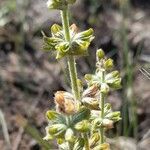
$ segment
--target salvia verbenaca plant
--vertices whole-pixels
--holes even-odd
[[[72,92],[62,91],[58,91],[55,93],[54,100],[56,105],[56,109],[47,111],[46,114],[49,123],[46,129],[46,136],[43,138],[46,140],[51,140],[56,139],[60,150],[109,150],[110,148],[109,144],[105,135],[105,131],[109,129],[113,128],[113,124],[121,119],[119,111],[113,112],[110,104],[104,102],[110,90],[115,90],[121,88],[121,80],[119,72],[117,70],[113,71],[113,60],[109,58],[106,58],[104,51],[101,49],[97,50],[96,57],[97,57],[96,66],[96,70],[94,74],[86,74],[85,79],[88,87],[84,90],[83,86],[77,76],[76,65],[75,58],[81,56],[87,55],[88,51],[87,50],[91,42],[94,38],[93,33],[93,29],[89,29],[80,33],[75,23],[69,26],[69,22],[68,9],[69,5],[74,4],[76,0],[49,0],[47,3],[48,8],[60,10],[61,15],[62,19],[62,26],[55,24],[51,27],[51,37],[47,37],[43,32],[44,45],[44,49],[56,52],[56,59],[66,58],[68,63],[68,67],[70,76]]]

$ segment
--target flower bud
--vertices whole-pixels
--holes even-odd
[[[54,36],[54,35],[62,30],[62,27],[57,24],[53,24],[55,25],[52,25],[51,30],[52,35]]]
[[[102,126],[102,118],[97,118],[93,120],[94,127],[97,127],[98,128]]]
[[[58,137],[57,142],[59,145],[63,143],[64,143],[64,139],[63,138],[59,138]]]
[[[89,120],[84,120],[80,122],[79,122],[75,125],[75,129],[79,131],[80,132],[85,132],[89,131],[90,127],[90,125],[88,121]]]
[[[58,137],[62,136],[63,134],[64,136],[64,133],[67,127],[65,126],[67,125],[61,124],[52,124],[54,125],[50,125],[48,128],[48,133],[53,136]]]
[[[121,87],[121,78],[116,78],[118,79],[115,79],[111,82],[113,83],[108,83],[111,88],[116,89],[120,89]]]
[[[84,77],[86,81],[90,81],[92,79],[92,75],[90,74],[86,74]]]
[[[54,9],[63,10],[67,5],[67,4],[65,0],[48,0],[47,3],[47,7],[50,9]]]
[[[113,79],[115,78],[115,79],[120,77],[120,73],[116,70],[115,71],[111,71],[113,72],[107,74],[105,78],[106,81],[111,82],[112,82]]]
[[[65,140],[71,142],[75,141],[74,140],[74,133],[72,129],[70,128],[68,128],[65,134]]]
[[[90,139],[89,141],[90,147],[91,148],[95,147],[95,146],[100,139],[100,137],[99,133],[94,133]]]
[[[97,51],[96,55],[98,59],[101,59],[105,57],[105,54],[103,50],[101,49],[97,50]]]
[[[102,83],[101,86],[101,92],[105,94],[107,94],[109,91],[109,87],[106,83]]]
[[[107,70],[112,69],[113,65],[113,60],[109,58],[110,59],[107,59],[104,63],[104,68]]]
[[[109,129],[113,128],[113,121],[108,119],[103,119],[102,123],[103,127],[107,128],[105,129]]]
[[[106,115],[105,118],[107,118],[115,122],[119,121],[120,119],[121,121],[120,112],[118,111],[114,112],[112,112]]]
[[[100,110],[91,110],[91,118],[94,119],[100,117]]]

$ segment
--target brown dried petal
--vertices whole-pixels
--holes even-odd
[[[93,98],[98,94],[99,90],[98,86],[96,85],[92,85],[92,86],[86,89],[83,93],[83,97],[92,97]]]

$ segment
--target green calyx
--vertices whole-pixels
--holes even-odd
[[[65,9],[67,5],[72,4],[73,4],[77,1],[75,0],[48,0],[47,2],[47,6],[50,10],[51,9],[64,10]]]
[[[48,51],[55,51],[56,53],[56,59],[59,59],[68,55],[75,56],[81,56],[89,54],[87,50],[91,42],[94,38],[93,33],[93,29],[89,29],[85,31],[78,33],[77,32],[77,28],[74,24],[71,26],[70,27],[70,35],[71,41],[69,42],[65,40],[65,36],[62,27],[56,24],[55,24],[51,27],[51,31],[52,37],[48,37],[44,34],[43,33],[44,45],[44,49]]]
[[[90,124],[89,124],[88,120],[90,117],[90,111],[89,109],[85,107],[81,107],[78,112],[68,117],[69,116],[65,116],[62,114],[60,114],[54,111],[50,111],[50,110],[46,112],[46,116],[49,122],[49,124],[46,128],[46,136],[43,138],[46,140],[50,140],[55,138],[59,140],[58,141],[60,144],[62,140],[59,139],[64,139],[69,142],[74,142],[76,138],[75,133],[78,132],[88,132],[90,128]]]

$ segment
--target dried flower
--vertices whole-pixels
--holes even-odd
[[[73,95],[67,92],[63,91],[58,91],[55,93],[55,97],[54,97],[56,105],[57,111],[62,113],[67,114],[69,115],[74,113],[76,112],[76,108],[74,100]]]

